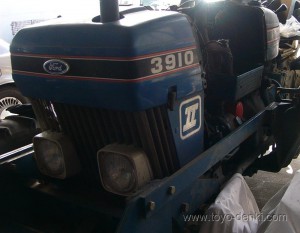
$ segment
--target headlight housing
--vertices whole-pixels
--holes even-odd
[[[130,195],[136,192],[140,188],[147,183],[151,181],[152,177],[152,171],[147,157],[143,150],[136,148],[132,146],[116,144],[111,144],[98,151],[97,154],[98,164],[101,181],[103,186],[107,191],[121,195]]]
[[[33,143],[37,165],[41,173],[48,176],[61,179],[64,179],[76,174],[80,171],[80,163],[77,156],[76,152],[71,142],[64,134],[50,131],[45,131],[40,134],[36,135],[33,139]]]

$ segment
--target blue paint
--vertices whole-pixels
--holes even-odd
[[[189,96],[185,98],[177,101],[174,107],[174,111],[170,111],[168,112],[171,125],[176,148],[179,161],[181,167],[193,159],[198,155],[202,153],[203,149],[204,135],[204,92],[202,87],[199,92],[193,95]],[[185,113],[186,107],[190,106],[199,103],[199,109],[195,113],[196,125],[190,129],[183,133],[183,128],[186,123],[186,119],[187,115]],[[200,98],[201,102],[198,102]]]
[[[128,14],[123,18],[118,21],[104,24],[100,23],[94,23],[89,19],[84,20],[77,22],[70,22],[60,19],[36,25],[19,31],[12,41],[11,48],[11,53],[38,54],[42,54],[72,56],[89,56],[112,57],[126,58],[144,55],[195,45],[193,33],[190,24],[185,16],[181,14],[173,12],[159,12],[146,10],[145,11]]]
[[[56,20],[50,23],[45,23],[21,30],[15,37],[11,46],[11,53],[23,56],[29,55],[42,56],[48,55],[53,59],[62,59],[66,57],[78,56],[90,59],[96,58],[128,59],[149,55],[158,56],[167,51],[170,53],[174,50],[196,46],[191,26],[185,15],[173,12],[160,12],[144,10],[146,11],[127,14],[120,21],[105,24],[93,22],[89,19],[81,22],[72,23],[61,20]],[[54,101],[64,103],[111,109],[131,111],[138,111],[166,104],[168,100],[168,92],[171,87],[177,87],[177,98],[180,99],[202,90],[200,65],[148,80],[131,83],[102,82],[85,79],[79,80],[63,79],[59,77],[51,78],[36,74],[21,74],[17,72],[13,75],[16,84],[24,95],[29,97]],[[137,71],[146,67],[134,67]],[[12,66],[14,71],[14,62]]]
[[[176,220],[179,228],[180,226],[182,231],[187,222],[184,222],[184,215],[192,214],[196,210],[212,196],[219,192],[220,188],[220,182],[216,179],[199,179],[190,183],[187,179],[188,184],[187,189],[175,195],[171,195],[165,194],[167,200],[164,204],[164,208],[160,208],[159,212],[153,211],[157,214],[145,216],[143,212],[142,199],[140,196],[135,198],[129,202],[116,232],[121,233],[129,233],[127,232],[136,233],[140,232],[147,233],[169,233],[174,232],[172,228],[172,220]],[[181,213],[181,207],[182,203],[188,203],[190,207],[188,213]]]
[[[183,226],[184,223],[180,209],[182,203],[186,203],[190,204],[190,208],[187,214],[191,214],[213,194],[217,194],[219,190],[219,181],[214,179],[204,180],[199,179],[205,172],[218,162],[225,158],[234,148],[245,140],[259,129],[264,121],[267,117],[267,111],[265,110],[258,114],[235,131],[204,152],[173,175],[155,184],[151,187],[146,187],[143,193],[140,194],[129,202],[123,216],[118,232],[172,232],[172,228],[166,228],[170,226],[171,216],[176,219]],[[168,188],[171,186],[176,186],[176,191],[174,195],[168,195]],[[150,211],[147,206],[150,201],[155,202],[156,206],[154,210]],[[140,206],[142,201],[144,201],[144,206]],[[170,216],[166,220],[165,216]],[[164,224],[158,224],[163,221]],[[132,230],[128,231],[132,226]]]
[[[53,79],[19,75],[14,75],[15,82],[23,94],[29,97],[50,100],[56,102],[80,105],[94,107],[119,110],[136,111],[142,110],[162,105],[167,103],[169,88],[173,86],[177,86],[177,92],[178,98],[182,98],[195,92],[195,90],[202,90],[202,83],[200,76],[198,75],[199,69],[198,68],[178,73],[164,77],[159,78],[136,83],[108,83],[92,81]]]

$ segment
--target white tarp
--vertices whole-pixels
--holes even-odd
[[[229,181],[220,193],[213,204],[209,208],[206,214],[209,220],[201,223],[200,229],[199,233],[252,233],[257,231],[258,223],[258,219],[255,217],[259,215],[259,209],[252,193],[241,174],[235,174]]]
[[[220,193],[213,204],[208,209],[206,214],[208,217],[208,221],[202,222],[199,233],[300,233],[300,174],[298,171],[293,178],[290,183],[286,185],[268,201],[260,212],[252,193],[246,183],[243,177],[239,174],[235,174]]]
[[[282,37],[289,38],[296,36],[300,36],[300,24],[297,19],[293,16],[291,18],[287,20],[285,24],[281,24],[280,22],[280,34]]]

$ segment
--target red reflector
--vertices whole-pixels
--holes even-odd
[[[236,105],[235,114],[236,116],[242,119],[243,117],[244,111],[242,102],[238,102]]]

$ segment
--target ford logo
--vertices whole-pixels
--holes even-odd
[[[65,62],[61,60],[55,59],[51,59],[53,60],[49,60],[44,63],[43,67],[46,72],[50,74],[65,74],[69,69],[69,65]]]

